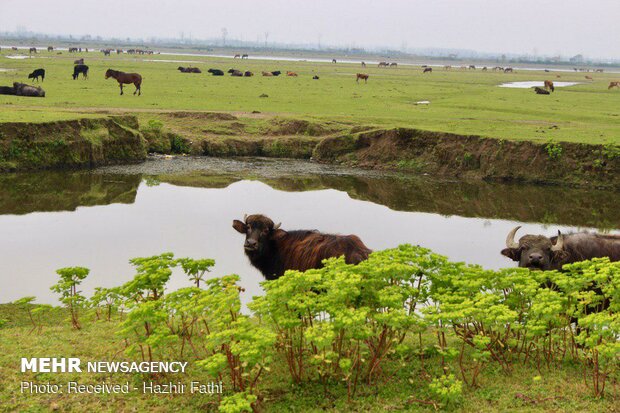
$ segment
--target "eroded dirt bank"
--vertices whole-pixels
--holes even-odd
[[[0,171],[29,170],[55,168],[79,168],[118,163],[139,162],[147,157],[146,142],[138,129],[138,120],[133,116],[115,116],[113,117],[92,119],[88,118],[75,120],[40,123],[0,123]]]
[[[9,170],[80,167],[89,167],[106,164],[136,162],[145,159],[146,153],[179,154],[226,157],[241,156],[257,156],[281,158],[313,159],[319,162],[342,164],[355,167],[393,170],[469,180],[495,180],[620,189],[620,150],[619,146],[549,142],[513,141],[398,128],[387,129],[334,122],[247,115],[243,116],[221,113],[171,112],[173,113],[140,115],[139,119],[129,116],[35,124],[13,123],[0,124],[0,169]]]

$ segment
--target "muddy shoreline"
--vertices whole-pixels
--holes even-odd
[[[132,116],[121,116],[42,123],[0,123],[0,171],[19,171],[43,169],[68,169],[91,168],[104,165],[144,162],[148,153],[227,157],[250,156],[277,158],[311,159],[320,163],[344,165],[355,168],[376,169],[473,181],[482,180],[591,187],[620,191],[620,150],[618,146],[580,144],[564,142],[539,143],[530,141],[516,141],[425,131],[408,128],[383,129],[371,126],[361,126],[276,117],[264,119],[260,125],[252,124],[249,118],[221,113],[202,113],[177,112],[160,116],[155,123]]]

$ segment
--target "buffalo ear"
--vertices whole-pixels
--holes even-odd
[[[284,238],[287,234],[288,233],[284,230],[280,229],[276,229],[275,231],[272,231],[271,236],[270,238],[273,240],[278,240]]]
[[[234,220],[233,223],[232,227],[237,231],[240,233],[245,234],[247,231],[247,225],[244,223],[238,220]]]
[[[518,249],[512,248],[506,248],[501,251],[501,254],[513,260],[514,261],[519,261],[519,254]]]
[[[567,258],[569,254],[564,250],[561,250],[557,251],[552,251],[551,254],[551,261],[555,263],[560,263],[562,262]]]

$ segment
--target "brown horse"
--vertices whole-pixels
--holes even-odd
[[[614,87],[618,87],[620,90],[620,81],[614,81],[610,82],[610,83],[608,87],[608,90],[613,88]]]
[[[120,95],[123,95],[123,84],[129,84],[133,83],[137,89],[134,92],[134,96],[137,92],[141,96],[141,86],[142,78],[140,74],[134,73],[126,73],[110,69],[108,69],[105,74],[105,79],[112,77],[118,81],[120,89]]]
[[[554,92],[554,86],[553,82],[549,80],[545,80],[544,83],[544,89],[547,90],[551,90],[551,92]]]
[[[367,74],[357,73],[356,76],[356,82],[360,83],[359,82],[360,78],[361,79],[365,81],[366,84],[369,77],[369,75]]]

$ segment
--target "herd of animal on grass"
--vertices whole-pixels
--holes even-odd
[[[105,74],[105,79],[112,77],[117,80],[120,90],[120,94],[123,95],[123,84],[134,84],[135,88],[134,95],[141,95],[142,76],[137,73],[126,73],[118,70],[108,69]],[[21,88],[23,96],[34,96],[45,97],[45,92],[40,88],[26,88],[24,84],[15,83],[13,87],[0,87],[0,94],[17,95],[16,91]],[[89,67],[84,64],[84,58],[74,60],[74,71],[72,76],[75,81],[81,73],[87,80]],[[533,87],[535,94],[548,95],[555,90],[553,81],[545,79],[543,88],[537,86]],[[226,72],[233,77],[254,77],[254,72],[231,68]],[[28,75],[28,78],[38,82],[39,76],[43,82],[46,71],[42,68],[38,68]],[[203,73],[198,67],[184,67],[180,66],[176,69],[183,73]],[[356,73],[356,83],[362,80],[367,83],[370,75],[366,73]],[[490,70],[508,73],[514,73],[514,69],[510,67],[494,67]],[[261,71],[262,76],[267,77],[278,76],[284,72],[278,71]],[[214,76],[224,76],[225,72],[220,69],[210,68],[207,72]],[[399,65],[395,62],[389,63],[382,61],[378,63],[378,67],[394,68]],[[124,53],[123,49],[101,49],[102,53],[108,57],[113,50],[118,54]],[[125,52],[131,54],[154,54],[150,51],[132,49]],[[607,89],[620,88],[620,81],[611,81]],[[421,65],[422,73],[432,73],[433,68],[426,65]],[[477,70],[475,65],[461,66],[462,70]],[[298,73],[291,71],[285,71],[287,77],[298,77]],[[247,54],[235,54],[233,58],[249,59]],[[68,52],[82,52],[81,48],[70,48]],[[452,65],[444,65],[443,70],[452,70]],[[37,48],[31,47],[30,54],[37,53]],[[312,80],[319,80],[319,75],[313,75]],[[366,68],[367,64],[363,60],[361,64],[362,68]],[[586,80],[594,80],[591,76],[585,75]],[[53,51],[55,47],[49,46],[47,51]],[[485,66],[480,69],[487,72],[488,68]],[[337,63],[337,59],[332,59],[332,63]],[[12,50],[18,50],[14,46]],[[596,72],[602,72],[599,68]]]

